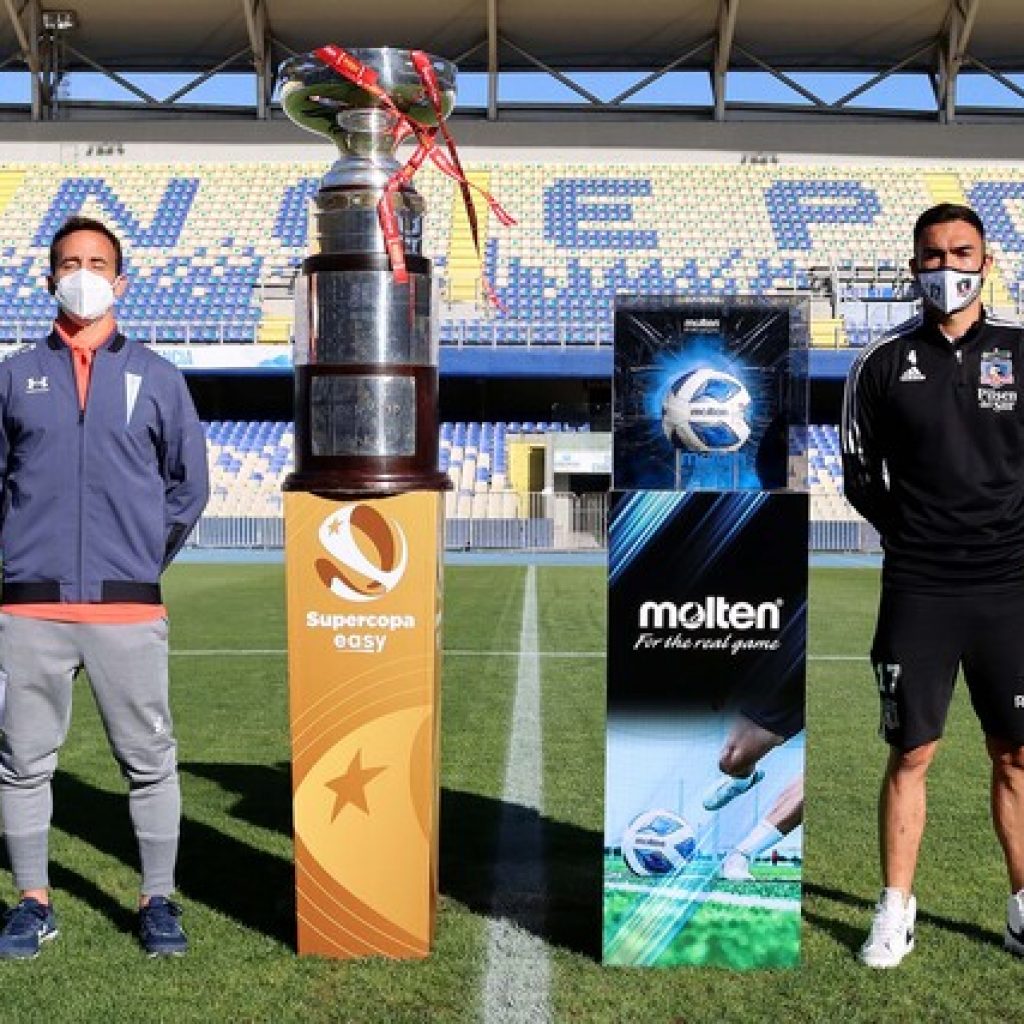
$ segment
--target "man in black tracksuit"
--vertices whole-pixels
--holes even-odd
[[[891,747],[879,800],[884,887],[870,934],[859,955],[871,967],[895,967],[912,948],[916,903],[911,891],[925,818],[925,777],[941,737],[957,671],[961,666],[992,762],[992,814],[1011,880],[1005,947],[1024,956],[1024,399],[1024,330],[988,314],[981,305],[981,286],[991,267],[981,222],[970,208],[943,203],[923,213],[915,226],[913,270],[924,300],[922,313],[868,347],[852,365],[844,400],[842,430],[845,491],[850,501],[880,532],[884,551],[881,602],[871,656],[881,699],[881,733]]]

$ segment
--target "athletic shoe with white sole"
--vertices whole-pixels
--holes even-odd
[[[1004,948],[1018,957],[1024,957],[1024,888],[1008,897],[1007,912],[1007,922],[1004,937]]]
[[[754,877],[750,870],[750,863],[747,857],[737,850],[732,850],[724,859],[721,865],[720,874],[724,880],[735,882],[746,882],[753,881]]]
[[[748,791],[765,777],[762,769],[755,769],[749,776],[737,778],[727,777],[704,799],[703,805],[706,810],[712,811],[720,809],[737,797]]]
[[[41,944],[56,938],[58,934],[57,921],[52,905],[42,903],[31,897],[25,897],[7,913],[3,926],[0,930],[0,959],[32,959],[39,955]]]
[[[882,890],[869,935],[859,952],[859,960],[868,967],[883,969],[896,967],[914,948],[914,934],[916,915],[916,900],[912,895],[904,902],[902,894],[898,889],[887,888]]]

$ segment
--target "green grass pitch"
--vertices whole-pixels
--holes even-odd
[[[0,964],[0,1004],[5,1021],[102,1022],[466,1022],[479,1020],[502,788],[516,678],[525,567],[454,567],[447,570],[443,705],[441,901],[435,952],[426,963],[338,963],[294,956],[283,575],[282,567],[182,565],[168,573],[167,594],[172,620],[172,685],[185,801],[179,883],[193,948],[186,959],[148,962],[134,942],[135,856],[122,785],[85,686],[78,688],[74,722],[55,785],[52,876],[62,935],[33,962]],[[545,566],[537,568],[545,804],[540,822],[546,869],[547,905],[542,932],[551,961],[553,1019],[570,1022],[630,1022],[989,1021],[1015,1017],[1024,967],[1000,950],[1006,882],[988,814],[988,773],[980,732],[960,691],[942,749],[933,770],[928,825],[918,880],[918,948],[897,972],[869,972],[854,961],[878,890],[874,800],[884,751],[876,737],[877,701],[866,662],[853,659],[867,650],[877,596],[877,574],[859,570],[816,570],[812,575],[802,960],[798,969],[736,972],[718,968],[636,969],[600,965],[604,668],[602,658],[581,656],[604,648],[604,570]],[[715,907],[707,906],[701,941],[715,941]],[[14,895],[7,872],[0,875],[0,901],[10,903]],[[773,894],[791,887],[765,881]]]

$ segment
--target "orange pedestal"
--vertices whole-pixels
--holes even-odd
[[[380,955],[395,958],[425,958],[433,938],[437,898],[438,770],[442,506],[438,492],[414,492],[378,500],[335,500],[293,491],[285,495],[289,670],[298,933],[298,953],[344,958]]]

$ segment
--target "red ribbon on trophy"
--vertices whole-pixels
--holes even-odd
[[[469,180],[462,167],[454,140],[446,126],[436,73],[428,55],[421,51],[411,51],[413,65],[435,110],[438,126],[421,125],[399,109],[391,97],[378,83],[377,73],[338,45],[329,44],[312,51],[321,61],[377,99],[395,117],[395,126],[392,130],[396,143],[412,135],[417,139],[417,146],[409,160],[389,179],[377,207],[379,220],[393,273],[398,283],[407,283],[408,275],[395,206],[396,195],[407,185],[428,157],[441,172],[459,184],[477,257],[481,259],[478,220],[470,189],[477,191],[503,226],[514,226],[516,222],[492,195]],[[483,273],[483,289],[489,300],[500,308],[504,309]],[[438,147],[436,139],[439,130],[447,145],[447,152]]]

